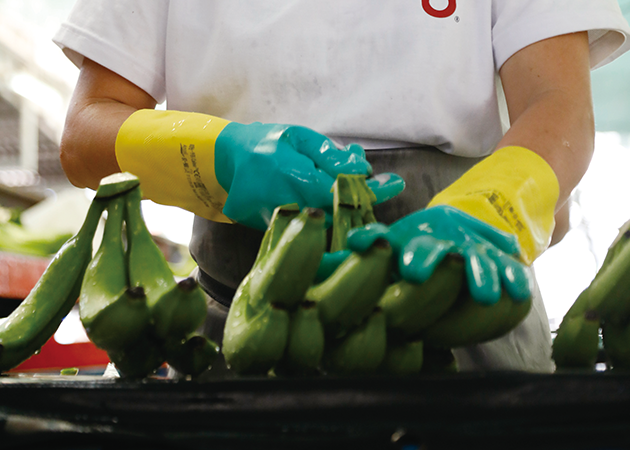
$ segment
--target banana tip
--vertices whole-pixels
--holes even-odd
[[[194,277],[188,277],[183,279],[178,282],[178,288],[186,292],[194,290],[197,286],[198,284]]]
[[[146,296],[144,289],[142,286],[135,286],[127,289],[127,292],[129,296],[133,299],[144,299]]]
[[[300,303],[300,307],[304,309],[310,309],[316,307],[317,303],[315,301],[309,300],[305,300]]]
[[[319,208],[306,208],[306,211],[310,219],[319,219],[324,218],[325,214],[323,210]]]

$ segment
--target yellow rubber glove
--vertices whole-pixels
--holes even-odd
[[[559,195],[559,186],[557,178],[552,169],[544,159],[532,151],[522,147],[510,146],[500,149],[474,166],[448,187],[434,197],[427,207],[439,205],[450,205],[499,229],[514,235],[518,238],[521,250],[520,257],[525,264],[530,265],[548,247],[555,224],[554,216],[555,208]]]
[[[219,222],[237,222],[253,228],[265,230],[276,206],[295,203],[301,208],[308,206],[323,209],[329,217],[332,213],[333,196],[331,189],[338,173],[371,175],[372,169],[361,146],[353,143],[342,149],[337,148],[330,139],[306,127],[280,124],[242,124],[204,114],[175,111],[147,110],[136,111],[126,120],[119,131],[116,142],[116,157],[121,170],[135,174],[141,181],[144,195],[157,203],[181,207],[207,219]],[[379,203],[401,193],[405,182],[396,174],[380,174],[367,180]]]
[[[157,203],[167,205],[178,206],[213,221],[228,223],[233,222],[221,212],[227,198],[227,192],[218,182],[215,170],[214,148],[217,137],[230,121],[199,113],[182,113],[174,111],[140,110],[131,115],[124,123],[118,133],[116,143],[116,156],[120,169],[134,174],[141,180],[143,194]]]

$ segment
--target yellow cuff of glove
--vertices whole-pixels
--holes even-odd
[[[499,229],[517,236],[521,249],[521,259],[529,266],[548,247],[555,224],[554,218],[555,208],[559,195],[559,186],[557,178],[552,169],[544,159],[535,153],[523,147],[512,146],[502,148],[474,166],[455,182],[433,198],[428,206],[433,206],[441,204],[453,206]]]
[[[215,175],[214,146],[217,136],[230,121],[204,114],[174,111],[146,110],[138,110],[126,120],[119,131],[116,142],[116,157],[121,171],[133,173],[140,179],[143,193],[146,197],[160,204],[180,207],[207,219],[219,222],[231,223],[231,220],[221,213],[228,194],[220,185]]]

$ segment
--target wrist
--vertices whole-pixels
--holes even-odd
[[[517,236],[521,249],[521,257],[525,263],[530,264],[546,249],[549,244],[554,227],[554,213],[559,194],[559,187],[557,177],[546,161],[534,152],[522,147],[511,146],[502,148],[474,166],[455,182],[433,198],[428,205],[446,204],[457,208],[499,229]]]

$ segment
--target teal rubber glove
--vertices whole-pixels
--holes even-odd
[[[447,253],[460,253],[465,260],[467,282],[472,297],[481,304],[493,304],[499,301],[502,285],[515,301],[524,301],[531,298],[532,282],[529,268],[518,259],[519,249],[517,238],[467,214],[451,206],[441,205],[417,211],[397,221],[389,227],[381,223],[376,223],[353,229],[349,232],[347,244],[350,249],[356,251],[366,251],[377,238],[385,238],[390,242],[398,260],[398,269],[402,278],[412,282],[421,283],[427,280]],[[332,259],[326,262],[332,265],[336,261]]]
[[[332,186],[339,173],[372,175],[372,168],[366,158],[364,148],[353,143],[339,150],[330,139],[306,127],[275,124],[252,123],[246,125],[230,121],[218,135],[215,145],[215,169],[218,182],[228,194],[222,213],[234,221],[259,230],[266,229],[275,208],[281,205],[297,203],[301,210],[305,206],[324,209],[330,221],[333,202]],[[382,174],[368,181],[368,185],[376,195],[378,204],[399,194],[404,189],[404,181],[396,174]]]

